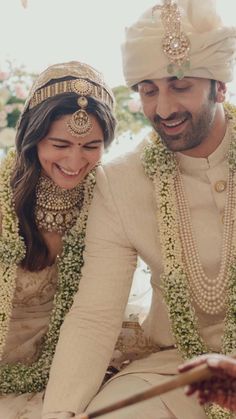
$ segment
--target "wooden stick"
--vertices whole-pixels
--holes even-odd
[[[157,385],[145,391],[139,393],[132,396],[109,405],[105,407],[90,413],[84,413],[79,415],[79,419],[92,419],[106,414],[114,411],[134,404],[151,398],[165,393],[178,388],[191,384],[195,382],[204,380],[209,379],[213,375],[207,365],[201,365],[191,370],[177,375],[163,383]]]

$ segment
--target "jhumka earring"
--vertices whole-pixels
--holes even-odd
[[[184,76],[184,71],[190,69],[190,59],[189,55],[190,49],[190,41],[188,37],[181,29],[181,24],[180,20],[181,14],[176,2],[171,0],[164,0],[164,4],[162,6],[158,5],[154,6],[152,10],[152,17],[154,20],[154,14],[156,10],[160,10],[161,14],[161,19],[164,29],[164,35],[162,41],[162,47],[163,51],[168,58],[170,62],[167,68],[168,73],[175,76],[179,79],[182,79]]]

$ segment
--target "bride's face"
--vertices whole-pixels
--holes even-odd
[[[71,115],[65,115],[53,122],[47,134],[37,145],[38,156],[43,172],[56,184],[62,188],[67,189],[71,189],[78,185],[97,163],[101,159],[104,148],[104,134],[96,118],[92,115],[89,116],[92,122],[92,130],[86,137],[75,137],[68,131],[67,122],[69,122]]]

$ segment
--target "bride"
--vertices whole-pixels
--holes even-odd
[[[0,351],[1,360],[0,373],[0,417],[6,419],[39,419],[41,414],[43,391],[47,383],[51,364],[58,338],[60,327],[77,291],[79,284],[86,223],[89,205],[93,195],[96,167],[104,150],[114,138],[115,120],[113,114],[113,96],[111,90],[105,83],[100,73],[88,65],[78,62],[70,62],[51,66],[40,75],[34,84],[27,100],[19,122],[16,137],[16,149],[9,152],[0,169],[0,200],[1,222],[0,251]]]

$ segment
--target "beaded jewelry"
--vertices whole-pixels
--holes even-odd
[[[206,313],[214,314],[217,310],[217,303],[220,310],[227,305],[224,332],[222,339],[222,353],[229,355],[236,351],[236,245],[230,231],[233,223],[233,210],[235,206],[234,175],[236,171],[236,108],[230,105],[225,105],[225,111],[231,127],[231,140],[228,154],[229,174],[227,200],[225,211],[225,220],[222,257],[220,272],[217,279],[219,295],[215,295],[213,282],[208,283],[205,295],[199,293],[199,284],[205,282],[205,274],[202,278],[202,268],[199,263],[199,257],[194,254],[196,250],[192,235],[189,210],[185,199],[174,153],[167,149],[155,132],[151,133],[151,143],[146,147],[142,156],[142,160],[146,174],[153,182],[156,196],[160,209],[157,213],[157,219],[160,232],[160,240],[164,271],[161,277],[163,294],[168,310],[173,335],[178,349],[184,359],[190,359],[194,357],[211,351],[206,345],[199,333],[198,322],[192,302],[192,297]],[[211,419],[224,419],[232,417],[231,413],[215,405],[205,407],[206,416]],[[179,230],[179,224],[185,222],[187,226],[187,234],[191,250],[185,251],[183,243],[184,233]],[[191,284],[197,275],[198,286],[192,288]],[[194,277],[189,282],[189,277],[193,272]],[[223,279],[223,272],[227,277]],[[182,210],[184,215],[179,216]],[[203,297],[203,302],[198,301]],[[193,261],[189,261],[194,255]],[[180,197],[176,198],[178,193]]]
[[[58,186],[49,178],[45,176],[40,176],[36,189],[36,197],[35,218],[38,228],[50,232],[55,232],[62,234],[72,227],[78,217],[83,201],[83,182],[71,190],[63,189]]]
[[[175,185],[178,211],[180,234],[188,277],[192,279],[189,283],[192,298],[195,302],[205,313],[213,315],[220,313],[225,308],[225,304],[228,276],[228,272],[232,255],[232,245],[234,218],[233,214],[236,202],[234,190],[234,174],[230,170],[228,175],[227,190],[227,196],[224,214],[224,226],[221,263],[219,273],[216,278],[208,278],[204,271],[200,259],[192,227],[190,211],[182,181],[179,169],[177,169]]]

